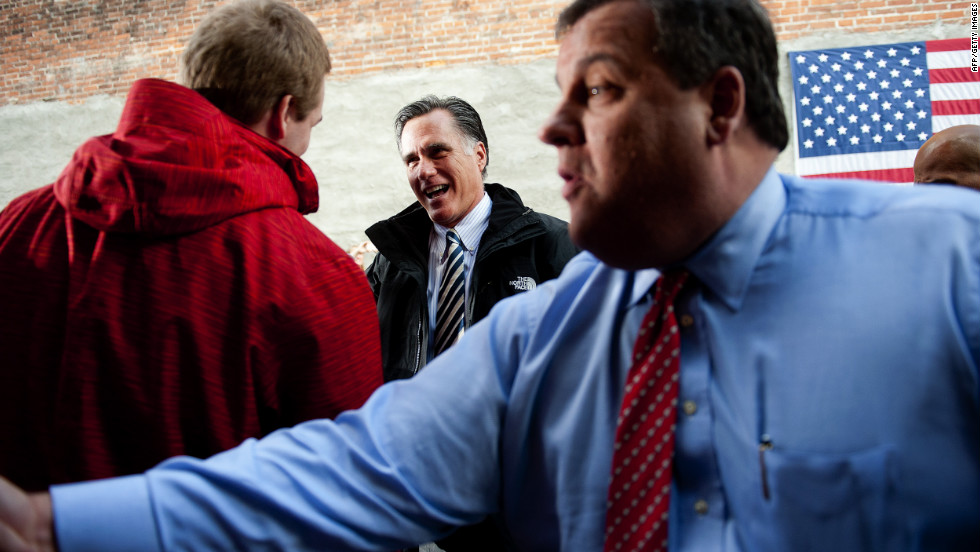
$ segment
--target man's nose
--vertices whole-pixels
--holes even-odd
[[[419,177],[424,179],[435,175],[437,171],[434,162],[429,159],[423,158],[419,160],[417,168]]]
[[[540,130],[538,136],[542,142],[557,147],[563,146],[578,145],[584,142],[584,135],[573,108],[565,103],[561,103],[546,121]]]

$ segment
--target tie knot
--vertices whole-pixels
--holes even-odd
[[[446,234],[446,247],[442,258],[445,259],[451,254],[458,250],[465,250],[460,237],[454,229],[449,229]]]
[[[462,241],[455,229],[448,230],[446,235],[447,243],[447,247],[451,248],[456,247],[463,247]]]
[[[663,272],[655,285],[655,299],[657,302],[668,301],[672,301],[676,296],[684,285],[690,273],[684,268],[674,268]]]

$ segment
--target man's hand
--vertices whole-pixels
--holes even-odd
[[[54,541],[51,500],[49,493],[37,493],[28,495],[5,479],[0,476],[0,552],[54,552],[56,549]]]

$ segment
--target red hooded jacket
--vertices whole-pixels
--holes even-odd
[[[317,209],[318,185],[308,166],[296,156],[231,119],[192,90],[159,80],[142,80],[133,85],[115,134],[92,139],[80,148],[55,183],[17,198],[0,214],[0,472],[30,491],[58,483],[139,472],[172,455],[207,456],[283,427],[358,407],[382,381],[377,314],[367,279],[350,257],[302,216]]]

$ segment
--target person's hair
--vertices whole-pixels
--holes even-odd
[[[180,77],[181,84],[196,90],[228,115],[246,124],[254,124],[285,95],[292,95],[297,116],[301,121],[318,105],[325,75],[331,70],[329,53],[323,38],[311,20],[296,8],[277,0],[238,0],[215,10],[205,17],[190,38],[182,55]]]
[[[733,66],[740,71],[745,83],[746,111],[749,123],[759,138],[781,150],[788,144],[788,131],[786,117],[778,89],[778,57],[776,39],[766,10],[755,0],[632,0],[648,7],[654,15],[655,22],[653,50],[669,75],[681,89],[690,89],[706,82],[720,67]],[[556,37],[560,40],[577,21],[595,8],[618,0],[576,0],[560,13],[556,27]]]
[[[427,95],[422,98],[405,106],[397,113],[394,123],[395,137],[398,148],[401,154],[401,139],[404,126],[412,119],[440,109],[448,111],[453,117],[456,126],[463,136],[470,150],[475,147],[477,143],[482,142],[486,151],[486,159],[481,175],[486,178],[490,154],[488,140],[478,112],[467,102],[455,96],[450,96],[441,98],[434,95]]]

